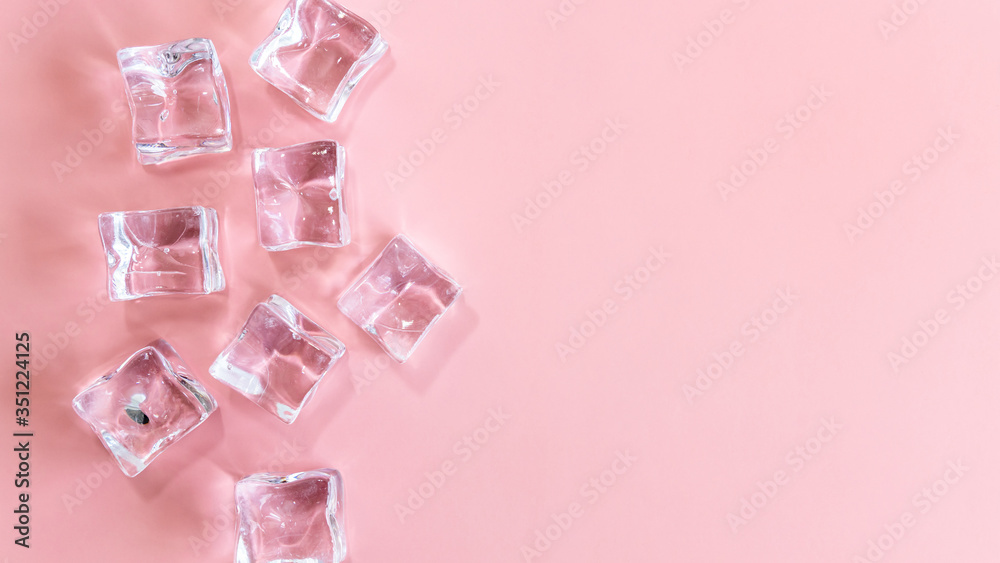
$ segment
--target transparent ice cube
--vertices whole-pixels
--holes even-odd
[[[216,408],[216,400],[192,377],[189,369],[170,345],[162,339],[153,342],[130,356],[120,367],[101,378],[77,395],[73,401],[74,410],[93,429],[127,476],[134,477],[143,470],[168,447],[200,425]]]
[[[217,213],[214,209],[195,206],[145,211],[114,212],[101,214],[99,218],[100,233],[107,257],[109,297],[113,302],[163,294],[206,294],[224,290],[225,281],[217,251],[218,227]]]
[[[143,164],[157,164],[192,155],[230,151],[232,144],[229,98],[225,79],[213,44],[209,39],[193,38],[168,44],[120,49],[117,55],[119,66],[125,82],[128,101],[133,117],[132,135],[139,161]]]
[[[388,46],[371,24],[332,0],[291,0],[281,15],[271,35],[260,44],[250,57],[250,65],[262,78],[289,96],[310,113],[326,121],[335,121],[351,91],[362,77],[385,53]]]
[[[254,151],[253,168],[260,244],[269,251],[280,251],[308,245],[342,247],[350,242],[351,235],[343,198],[344,148],[335,142],[322,140],[281,148],[263,148]]]
[[[341,474],[336,470],[324,468],[287,475],[269,474],[255,474],[244,478],[236,484],[237,530],[236,563],[340,563],[346,557],[346,542],[344,530],[344,492]]]
[[[273,295],[265,302],[257,305],[251,312],[239,335],[218,357],[210,368],[210,374],[288,424],[294,422],[324,376],[344,354],[346,349],[341,342],[281,297]]]
[[[433,264],[403,235],[397,235],[353,285],[342,294],[338,302],[338,308],[355,323],[372,336],[391,357],[400,362],[405,362],[437,321],[452,305],[462,292],[462,288],[446,273]]]

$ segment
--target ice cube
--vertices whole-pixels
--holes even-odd
[[[258,46],[251,56],[250,65],[262,78],[289,96],[302,107],[320,119],[331,122],[335,121],[351,91],[362,77],[385,53],[388,46],[371,24],[332,0],[291,0],[281,15],[271,35]]]
[[[236,563],[340,563],[346,557],[346,540],[344,530],[344,494],[341,474],[336,470],[324,468],[287,475],[269,474],[255,474],[244,478],[236,484],[237,532]]]
[[[201,207],[183,207],[158,210],[103,213],[99,218],[99,228],[107,258],[109,297],[113,302],[163,294],[206,294],[224,290],[225,281],[217,251],[218,227],[217,213],[214,209]]]
[[[77,395],[73,401],[73,409],[93,429],[127,476],[134,477],[143,470],[168,447],[200,425],[217,407],[215,400],[191,375],[190,371],[171,345],[160,339],[132,354],[120,367],[101,378]]]
[[[125,82],[128,102],[133,117],[132,136],[139,161],[143,164],[158,164],[193,155],[229,151],[232,147],[229,98],[225,79],[213,44],[209,39],[193,38],[168,44],[120,49],[117,55],[119,66]]]
[[[403,235],[397,235],[353,285],[342,294],[338,302],[338,308],[355,323],[372,336],[391,357],[400,362],[405,362],[441,316],[451,307],[462,292],[462,288],[446,273],[433,264]]]
[[[263,148],[254,151],[253,170],[260,244],[269,251],[278,251],[311,245],[333,247],[341,247],[349,244],[351,236],[343,196],[344,148],[334,141],[315,141],[282,148]]]
[[[262,408],[289,424],[293,422],[315,391],[318,384],[347,350],[341,342],[281,297],[273,294],[267,301],[256,306],[237,337],[218,357],[209,369],[211,375],[242,394]]]

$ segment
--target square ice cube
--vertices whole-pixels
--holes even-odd
[[[356,324],[371,335],[391,357],[400,362],[405,362],[437,321],[451,306],[462,292],[462,288],[446,273],[427,260],[404,235],[397,235],[353,285],[342,294],[337,307]]]
[[[254,150],[253,170],[256,199],[259,241],[264,248],[271,251],[285,250],[308,245],[342,247],[350,242],[351,235],[343,199],[344,148],[335,142],[322,140],[281,148],[264,148]]]
[[[213,44],[209,39],[193,38],[168,44],[120,49],[117,55],[119,66],[125,82],[128,101],[133,117],[132,135],[139,161],[143,164],[157,164],[192,155],[230,151],[232,144],[229,98],[225,79]]]
[[[344,494],[341,474],[336,470],[324,468],[287,475],[269,474],[255,474],[241,479],[236,485],[237,530],[236,563],[340,563],[346,557],[346,540],[344,530]]]
[[[108,272],[108,292],[111,300],[119,301],[164,294],[206,294],[224,290],[225,281],[217,251],[218,227],[217,213],[214,209],[197,206],[145,211],[114,212],[100,214],[99,228],[107,258]]]
[[[362,77],[386,52],[388,45],[370,23],[331,0],[291,0],[281,15],[271,35],[258,46],[251,56],[250,65],[262,78],[289,96],[302,107],[317,117],[329,122],[335,121],[351,91]]]
[[[242,394],[262,408],[290,425],[311,397],[322,378],[345,353],[346,348],[339,340],[304,315],[284,299],[273,294],[267,301],[255,306],[237,338],[219,355],[210,368],[211,375]]]
[[[93,429],[127,476],[134,477],[144,469],[169,446],[190,432],[204,421],[217,407],[215,400],[191,375],[190,371],[170,344],[161,339],[153,342],[130,356],[120,367],[101,378],[77,395],[73,401],[73,409]]]

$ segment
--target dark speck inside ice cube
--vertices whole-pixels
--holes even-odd
[[[138,424],[145,425],[149,423],[150,421],[149,417],[138,408],[130,407],[126,407],[125,410],[126,414],[134,421]]]

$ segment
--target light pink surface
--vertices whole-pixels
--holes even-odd
[[[349,8],[375,21],[391,49],[355,90],[335,125],[316,120],[252,72],[246,60],[285,6],[282,0],[147,1],[15,0],[2,11],[3,204],[0,209],[5,381],[0,398],[1,560],[105,562],[232,561],[234,544],[233,485],[245,473],[336,467],[345,475],[350,561],[601,562],[857,562],[882,538],[885,562],[994,562],[1000,552],[998,410],[1000,278],[996,277],[1000,114],[995,2],[726,0],[694,2],[354,0]],[[149,169],[134,161],[116,49],[207,36],[218,48],[232,97],[235,150]],[[109,468],[110,457],[70,408],[71,398],[89,381],[156,336],[168,339],[219,400],[220,410],[133,480]],[[107,304],[98,213],[194,204],[218,209],[227,290],[219,295]],[[281,293],[346,343],[348,350],[294,425],[286,426],[207,375],[207,368],[257,301]],[[252,148],[334,138],[348,149],[346,186],[354,241],[347,248],[266,253],[257,243],[250,161]],[[396,365],[334,306],[339,293],[396,232],[405,232],[466,290],[406,365]],[[31,550],[13,546],[13,334],[30,330],[34,348]],[[719,193],[735,166],[757,171],[734,193]],[[764,505],[734,533],[730,521],[745,499]],[[399,510],[420,487],[434,494],[401,520]],[[689,402],[684,387],[698,385],[699,369],[717,375]],[[536,546],[555,514],[570,527]],[[922,344],[913,357],[894,366],[890,354],[912,353],[904,337]],[[527,198],[546,207],[524,219]],[[32,34],[23,18],[46,23]],[[757,483],[774,494],[762,504]],[[560,4],[568,15],[550,24]]]

